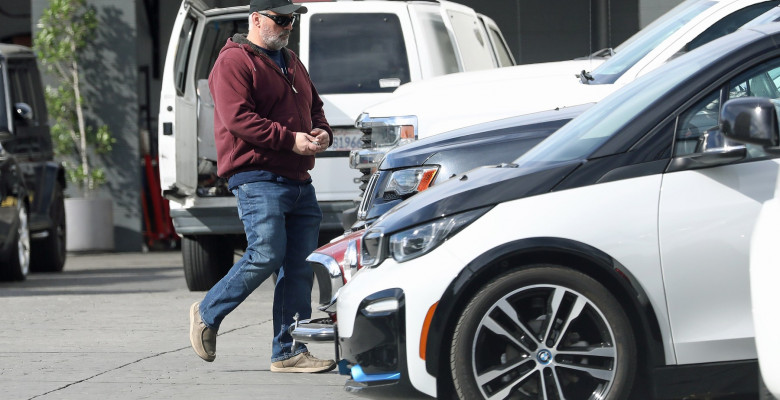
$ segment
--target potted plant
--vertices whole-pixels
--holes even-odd
[[[105,170],[95,163],[96,157],[109,153],[115,140],[106,125],[96,126],[90,124],[85,115],[88,105],[82,89],[85,83],[81,69],[82,61],[97,28],[97,11],[86,4],[86,0],[50,0],[48,7],[44,9],[38,25],[40,29],[34,37],[34,47],[41,63],[56,82],[56,86],[46,86],[46,101],[49,114],[53,121],[51,129],[55,153],[64,163],[68,180],[80,191],[79,196],[67,198],[65,204],[66,208],[67,244],[68,250],[110,250],[114,248],[113,231],[113,203],[111,199],[94,196],[98,188],[105,180]]]

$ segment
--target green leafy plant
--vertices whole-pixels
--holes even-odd
[[[51,131],[56,154],[63,159],[69,180],[79,186],[84,194],[88,194],[106,181],[104,169],[93,165],[93,157],[98,154],[105,154],[111,151],[115,141],[108,127],[104,125],[98,127],[88,126],[84,116],[87,105],[82,92],[83,82],[80,73],[80,66],[87,48],[94,37],[98,22],[95,8],[86,5],[86,0],[50,0],[49,6],[43,12],[38,25],[40,29],[34,37],[34,47],[41,63],[56,80],[57,87],[46,86],[46,101],[50,116],[53,120]]]

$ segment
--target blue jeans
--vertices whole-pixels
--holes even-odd
[[[274,337],[272,343],[272,362],[286,359],[308,350],[302,345],[293,353],[292,338],[286,330],[294,322],[293,316],[297,314],[301,320],[311,318],[311,291],[313,283],[313,271],[305,258],[316,249],[322,214],[317,201],[314,189],[310,182],[295,181],[274,175],[271,180],[241,184],[232,190],[237,200],[239,215],[244,225],[248,246],[243,256],[218,283],[209,290],[200,306],[202,320],[210,328],[218,330],[222,320],[255,290],[263,282],[277,270],[278,276],[274,292],[273,311],[273,321]]]

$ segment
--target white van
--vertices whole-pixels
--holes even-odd
[[[296,53],[307,67],[323,101],[326,116],[334,131],[334,145],[318,156],[312,176],[323,213],[322,231],[340,231],[342,211],[352,206],[359,192],[354,182],[361,174],[349,168],[348,159],[350,151],[361,147],[361,132],[354,127],[354,121],[364,107],[384,100],[401,84],[455,72],[481,70],[515,64],[499,28],[491,19],[477,14],[471,8],[445,1],[322,1],[302,3],[310,10],[295,25],[288,47]],[[233,265],[234,250],[243,246],[244,234],[233,196],[227,189],[226,180],[217,176],[213,131],[213,105],[206,79],[228,36],[248,30],[248,1],[184,0],[177,16],[167,54],[161,92],[158,141],[162,193],[170,201],[171,215],[176,232],[181,235],[186,279],[190,290],[207,290]]]

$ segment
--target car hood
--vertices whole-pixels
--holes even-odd
[[[421,165],[427,162],[434,154],[468,148],[483,154],[490,144],[499,143],[505,143],[509,140],[527,136],[539,136],[538,140],[548,136],[548,132],[541,136],[533,133],[540,130],[538,125],[555,121],[572,119],[591,107],[594,103],[568,107],[527,115],[522,115],[484,123],[454,130],[413,142],[409,144],[390,150],[379,166],[379,170],[389,170]],[[474,164],[474,166],[490,164],[494,161],[488,160],[488,162]],[[520,156],[519,152],[510,159],[502,160],[508,162]]]
[[[539,167],[519,168],[513,165],[477,168],[452,178],[440,184],[420,193],[401,203],[380,217],[370,228],[381,228],[386,235],[429,221],[446,216],[482,207],[495,205],[500,203],[550,192],[562,180],[583,163],[579,160]]]
[[[569,61],[568,73],[552,73],[540,76],[536,65],[509,67],[483,72],[458,73],[430,80],[410,83],[399,88],[390,99],[364,109],[371,118],[417,115],[418,127],[418,138],[424,138],[458,128],[509,117],[568,106],[597,102],[617,89],[616,85],[583,85],[574,74],[576,70],[574,65],[585,61]]]

